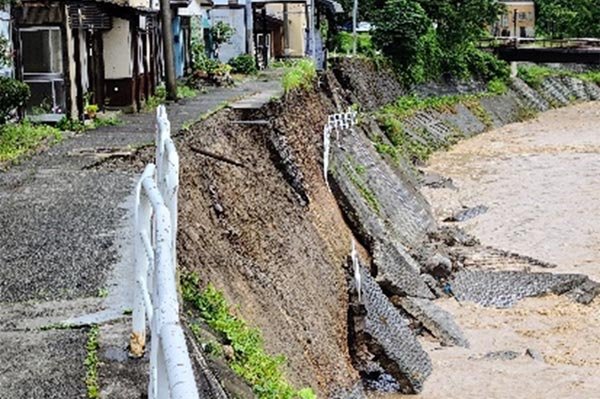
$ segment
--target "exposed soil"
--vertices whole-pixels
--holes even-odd
[[[297,386],[311,386],[322,395],[337,387],[347,388],[353,385],[358,377],[351,364],[347,346],[347,286],[344,266],[350,250],[351,236],[334,199],[325,186],[321,170],[322,130],[330,106],[328,99],[315,92],[309,95],[287,97],[284,105],[275,103],[258,115],[244,115],[227,109],[195,127],[178,141],[182,167],[181,176],[179,226],[179,264],[182,269],[198,271],[204,283],[210,282],[223,291],[231,303],[239,305],[239,315],[263,331],[267,350],[271,353],[284,353],[288,359],[290,380]],[[275,138],[282,142],[299,169],[294,177],[272,144]],[[194,152],[190,148],[201,149],[227,158],[243,165],[239,166]],[[270,120],[270,125],[243,125],[230,123],[239,119],[254,120]],[[291,187],[290,179],[300,183],[300,187]],[[299,191],[308,196],[308,205]]]

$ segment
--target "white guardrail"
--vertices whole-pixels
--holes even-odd
[[[146,317],[150,328],[150,376],[148,395],[150,399],[199,399],[191,363],[179,317],[179,308],[176,279],[177,196],[179,175],[179,159],[173,142],[170,136],[170,126],[164,106],[158,106],[157,114],[156,165],[148,164],[135,187],[134,222],[135,289],[130,352],[135,356],[143,355],[146,344]]]
[[[331,136],[332,132],[336,132],[336,139],[339,144],[339,135],[341,131],[351,128],[356,124],[357,113],[354,111],[347,111],[349,112],[332,114],[328,116],[328,121],[324,127],[323,138],[324,142],[323,163],[323,171],[324,177],[327,187],[329,187],[328,177],[329,159],[331,144]]]

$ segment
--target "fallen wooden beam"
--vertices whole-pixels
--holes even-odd
[[[221,155],[205,150],[190,146],[190,149],[194,152],[202,155],[207,156],[220,161],[236,166],[244,168],[246,167],[245,165],[241,163]]]

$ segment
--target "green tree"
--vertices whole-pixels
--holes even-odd
[[[9,42],[7,38],[1,35],[0,36],[0,67],[10,65],[12,58],[10,51],[10,46]]]
[[[538,34],[555,38],[576,37],[600,37],[600,0],[536,0],[536,13],[537,15],[536,26]]]
[[[416,1],[410,0],[388,0],[383,7],[373,14],[373,21],[375,24],[375,28],[372,33],[372,40],[374,45],[380,49],[385,55],[389,57],[401,68],[408,68],[418,62],[418,58],[422,51],[422,40],[429,30],[431,26],[431,22],[422,7]]]

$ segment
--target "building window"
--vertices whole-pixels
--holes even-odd
[[[58,27],[36,27],[34,28],[25,28],[20,30],[23,77],[24,82],[30,86],[31,96],[27,106],[29,112],[40,114],[52,114],[65,113],[65,89],[63,69],[62,33]]]

